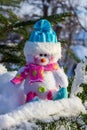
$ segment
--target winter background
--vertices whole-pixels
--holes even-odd
[[[4,129],[11,130],[31,130],[35,129],[40,130],[44,129],[65,130],[69,129],[73,130],[77,130],[82,129],[87,130],[87,116],[86,112],[87,106],[87,97],[84,95],[87,95],[87,0],[62,0],[64,1],[58,0],[53,1],[51,0],[35,0],[37,1],[28,0],[22,1],[18,0],[18,5],[14,5],[17,3],[14,0],[9,3],[9,2],[5,0],[1,0],[1,4],[0,6],[1,10],[0,14],[1,18],[0,27],[1,34],[0,41],[0,95],[0,130]],[[64,68],[69,79],[69,86],[70,98],[66,100],[55,101],[44,101],[24,104],[25,96],[23,90],[23,82],[20,87],[18,86],[14,87],[10,80],[14,77],[18,69],[25,63],[22,50],[25,42],[29,37],[29,34],[32,30],[32,28],[33,21],[38,19],[42,17],[45,17],[53,15],[58,14],[62,17],[61,13],[63,13],[63,21],[62,19],[54,24],[55,22],[50,19],[56,32],[58,36],[58,40],[62,41],[62,50],[63,55],[61,61],[59,62],[61,67],[65,67]],[[72,12],[72,17],[64,18],[67,12]],[[27,26],[27,21],[32,23],[31,25]],[[11,10],[14,14],[7,10]],[[14,25],[15,26],[11,26],[11,24]],[[17,15],[16,18],[14,15]],[[7,13],[7,11],[11,13]]]

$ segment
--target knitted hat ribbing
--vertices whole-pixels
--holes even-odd
[[[52,28],[52,27],[49,21],[44,19],[42,20],[37,21],[35,25],[34,26],[34,30],[31,35],[29,41],[32,42],[50,42],[57,43],[57,38],[56,34]]]
[[[24,47],[24,54],[27,60],[28,55],[33,55],[31,54],[36,55],[41,53],[45,53],[53,55],[56,54],[58,55],[58,59],[61,58],[61,46],[60,42],[57,41],[57,37],[55,31],[53,30],[51,25],[49,21],[44,19],[42,20],[40,20],[36,22],[34,26],[34,30],[31,34],[30,38],[29,39],[26,43]]]

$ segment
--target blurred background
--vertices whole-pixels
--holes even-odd
[[[50,21],[53,27],[57,34],[58,39],[61,43],[62,47],[62,58],[59,62],[59,63],[61,67],[63,66],[67,74],[70,78],[74,76],[74,71],[76,67],[77,63],[84,59],[87,54],[87,0],[0,0],[0,63],[4,65],[5,65],[8,70],[17,70],[22,66],[25,64],[25,60],[23,52],[23,48],[26,41],[28,40],[32,30],[33,30],[33,26],[36,21],[44,18]]]

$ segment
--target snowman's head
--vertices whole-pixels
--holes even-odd
[[[57,62],[61,57],[61,47],[60,43],[55,44],[51,43],[46,44],[48,43],[41,44],[43,43],[38,43],[26,42],[24,49],[24,54],[26,58],[26,62],[28,63],[32,63],[41,65],[45,65]]]
[[[33,31],[29,40],[29,41],[26,42],[24,49],[24,54],[26,58],[26,62],[28,63],[32,63],[40,65],[45,65],[57,62],[61,57],[61,46],[59,42],[57,41],[57,37],[55,32],[53,30],[50,24],[47,20],[41,20],[37,22],[36,23],[34,27],[35,30]]]

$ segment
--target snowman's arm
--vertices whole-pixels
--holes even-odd
[[[20,68],[16,75],[11,81],[13,84],[17,84],[16,85],[21,83],[25,78],[26,77],[24,72],[25,68],[26,67],[21,67],[23,68]]]
[[[59,87],[67,87],[68,85],[68,79],[66,75],[67,74],[65,74],[63,69],[59,68],[56,72],[55,74],[56,78],[56,80],[57,80],[59,85],[61,86]]]

